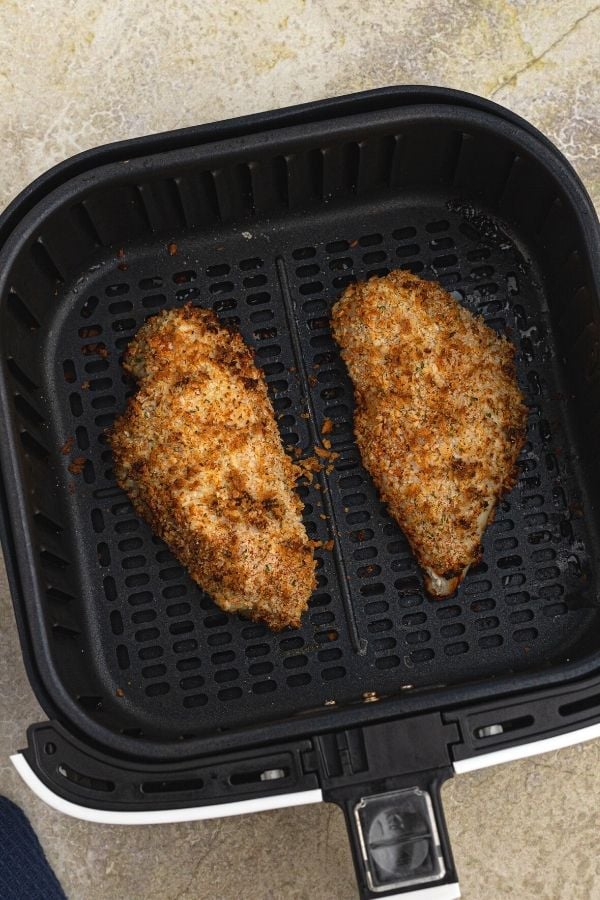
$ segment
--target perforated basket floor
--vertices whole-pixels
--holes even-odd
[[[215,224],[209,231],[180,228],[174,237],[164,233],[99,250],[93,265],[73,280],[65,281],[47,240],[33,244],[38,264],[54,288],[56,306],[42,318],[20,286],[11,291],[6,314],[15,335],[24,335],[9,351],[9,377],[34,506],[33,524],[44,603],[44,620],[56,668],[67,690],[94,720],[128,735],[169,739],[292,715],[327,704],[359,701],[365,693],[393,694],[408,686],[457,684],[549,665],[568,658],[596,620],[580,494],[564,425],[556,352],[541,277],[505,225],[455,201],[455,192],[427,190],[370,203],[341,203],[312,216],[280,216],[240,225]],[[143,321],[160,309],[190,302],[215,309],[222,320],[238,326],[266,375],[285,446],[311,456],[325,418],[333,420],[332,445],[340,454],[331,472],[299,487],[310,537],[335,543],[333,551],[318,550],[318,585],[301,629],[272,635],[267,628],[221,612],[186,575],[166,547],[133,512],[126,496],[115,485],[105,433],[133,389],[121,370],[121,354]],[[352,388],[329,329],[329,310],[347,283],[401,266],[439,281],[516,344],[520,384],[530,405],[528,439],[520,460],[520,479],[485,536],[483,561],[469,572],[456,597],[440,603],[426,598],[420,573],[399,527],[390,519],[362,465],[352,438]],[[90,204],[72,207],[82,232],[105,245],[102,222]],[[140,196],[130,200],[137,216]]]

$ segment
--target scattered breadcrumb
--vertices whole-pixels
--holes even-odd
[[[68,466],[68,470],[71,474],[76,475],[81,474],[85,466],[87,459],[83,456],[79,456],[74,458]]]
[[[327,449],[316,446],[314,448],[316,455],[324,459],[333,460],[337,459],[341,455],[337,452]]]
[[[330,418],[324,418],[321,429],[321,433],[324,435],[328,434],[332,432],[334,427],[333,422]]]
[[[317,549],[321,548],[327,551],[332,551],[334,547],[334,539],[329,539],[331,540],[323,541],[318,540],[312,542],[313,546]]]
[[[296,465],[299,470],[301,475],[306,478],[310,483],[312,481],[314,473],[319,472],[321,467],[317,457],[312,456],[301,459],[299,459]]]
[[[65,441],[60,450],[61,454],[65,455],[65,456],[70,454],[72,450],[74,442],[74,436],[69,436]]]
[[[177,255],[178,249],[177,245],[175,242],[171,242],[167,244],[167,249],[169,256],[173,256]]]
[[[105,344],[101,343],[89,343],[91,344],[84,345],[81,350],[82,354],[87,356],[90,355],[97,355],[103,358],[107,358],[109,354]]]

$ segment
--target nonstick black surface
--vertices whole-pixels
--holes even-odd
[[[133,736],[170,739],[293,715],[335,700],[339,704],[359,700],[364,693],[392,694],[407,686],[446,685],[547,666],[579,656],[600,644],[589,637],[597,619],[578,464],[563,414],[568,402],[545,285],[535,263],[536,249],[498,215],[464,198],[463,190],[437,183],[348,200],[344,195],[346,181],[353,178],[351,157],[346,154],[330,165],[330,192],[323,189],[317,210],[285,216],[276,210],[229,222],[220,183],[174,181],[152,192],[127,187],[128,215],[142,223],[121,240],[111,240],[111,212],[92,201],[71,206],[82,239],[96,245],[91,263],[69,278],[50,236],[33,246],[33,257],[47,284],[46,297],[28,291],[26,266],[18,268],[4,312],[4,347],[32,513],[33,547],[41,589],[40,624],[62,686],[89,715],[109,728]],[[325,418],[333,420],[332,448],[340,453],[331,472],[300,486],[308,532],[315,540],[334,541],[334,550],[317,550],[319,584],[301,629],[272,635],[267,628],[221,612],[189,578],[162,542],[135,516],[125,494],[116,487],[105,432],[134,388],[119,365],[123,351],[144,320],[161,309],[190,303],[214,308],[222,320],[241,330],[267,377],[284,444],[311,456]],[[470,571],[456,596],[440,603],[425,596],[420,572],[399,527],[391,520],[363,468],[352,438],[352,388],[329,329],[329,310],[347,283],[399,267],[436,280],[516,344],[519,380],[530,407],[527,443],[521,455],[519,485],[503,500],[485,537],[483,561]],[[228,184],[229,196],[248,197],[260,182],[260,170],[238,166]],[[190,226],[190,196],[221,209],[210,230]],[[325,180],[326,165],[308,178]]]

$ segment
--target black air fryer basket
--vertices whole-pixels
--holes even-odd
[[[452,90],[393,88],[103,147],[78,156],[47,173],[17,198],[0,222],[0,269],[3,543],[28,677],[50,721],[29,728],[27,748],[12,759],[33,790],[54,807],[92,821],[142,823],[203,818],[326,799],[339,804],[345,813],[362,898],[406,895],[442,900],[459,896],[440,800],[439,787],[450,775],[600,735],[600,628],[597,583],[600,410],[598,223],[589,199],[571,167],[550,143],[527,123],[491,103]],[[133,389],[119,365],[128,342],[148,315],[190,302],[215,309],[222,321],[238,326],[267,377],[284,444],[311,456],[325,418],[333,420],[334,469],[300,488],[309,536],[335,547],[318,551],[318,586],[300,629],[277,633],[219,610],[136,515],[115,482],[105,432]],[[518,482],[485,535],[483,561],[471,570],[454,598],[429,600],[406,540],[378,498],[352,440],[352,389],[329,328],[329,310],[347,283],[400,267],[437,280],[516,344],[519,380],[531,409]]]

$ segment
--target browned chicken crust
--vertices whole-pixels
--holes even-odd
[[[481,539],[486,526],[492,521],[499,498],[515,484],[517,458],[524,442],[527,410],[516,380],[513,346],[463,307],[440,286],[402,270],[349,286],[332,309],[333,331],[354,384],[356,407],[354,423],[356,439],[363,461],[393,515],[403,529],[422,568],[429,593],[442,598],[453,593],[471,565],[481,559]]]
[[[114,456],[117,483],[127,492],[137,512],[168,545],[190,574],[224,610],[266,622],[272,630],[298,625],[316,583],[312,546],[301,520],[302,504],[294,489],[299,472],[283,450],[264,378],[240,335],[222,327],[213,311],[190,307],[166,311],[148,320],[130,343],[122,365],[139,382],[139,389],[108,435]]]

